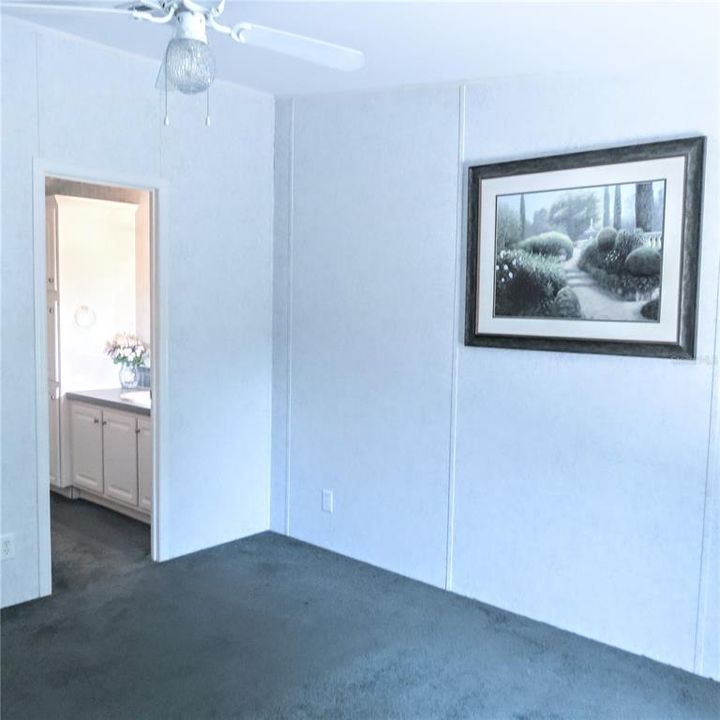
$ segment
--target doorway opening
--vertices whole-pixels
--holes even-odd
[[[53,586],[59,589],[149,560],[153,517],[153,373],[152,368],[155,193],[149,189],[93,183],[45,175],[45,248],[46,275],[49,484]]]

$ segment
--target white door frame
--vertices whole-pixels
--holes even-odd
[[[87,166],[74,166],[35,157],[33,163],[34,315],[35,325],[36,455],[38,543],[38,574],[39,596],[48,595],[52,592],[49,466],[49,433],[46,280],[45,180],[47,176],[102,185],[114,185],[150,191],[153,196],[151,226],[152,230],[151,329],[153,404],[151,416],[153,433],[153,491],[151,525],[151,555],[153,560],[160,561],[167,558],[163,529],[168,522],[162,509],[168,464],[166,460],[169,395],[166,391],[168,360],[167,323],[168,309],[167,297],[169,200],[167,183],[161,179],[144,176],[130,176]]]

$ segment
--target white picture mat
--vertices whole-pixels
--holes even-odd
[[[684,195],[685,157],[676,157],[487,179],[481,180],[478,248],[476,330],[477,334],[495,334],[513,336],[533,336],[647,342],[676,342],[678,338],[678,318],[680,294],[680,271],[682,259],[682,224]],[[659,322],[630,322],[547,318],[493,317],[495,270],[495,254],[496,200],[499,195],[517,195],[525,193],[642,182],[665,180],[665,209],[663,235],[663,264],[661,282],[661,309]]]

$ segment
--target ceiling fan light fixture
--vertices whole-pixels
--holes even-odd
[[[189,38],[175,37],[169,42],[166,52],[166,70],[168,82],[179,91],[186,94],[194,94],[206,91],[213,82],[215,75],[215,59],[207,43],[200,40]]]
[[[261,48],[329,68],[345,71],[359,70],[364,64],[364,54],[360,51],[323,40],[249,22],[239,22],[232,26],[218,20],[224,11],[227,0],[125,0],[124,4],[113,7],[77,3],[73,0],[59,3],[48,0],[0,0],[0,10],[11,8],[40,11],[80,13],[84,12],[118,14],[156,25],[175,24],[175,32],[167,47],[154,87],[165,92],[165,125],[169,125],[168,104],[168,92],[175,89],[185,94],[195,94],[208,91],[215,78],[215,60],[208,44],[207,27],[243,45]],[[207,92],[208,113],[205,121],[209,125],[209,92]]]

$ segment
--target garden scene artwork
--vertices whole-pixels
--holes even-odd
[[[705,138],[692,137],[468,167],[465,345],[476,346],[692,359],[695,351],[696,319]]]
[[[495,231],[495,292],[493,313],[495,317],[631,322],[658,322],[660,308],[666,183],[663,179],[638,182],[501,195],[496,196]]]

